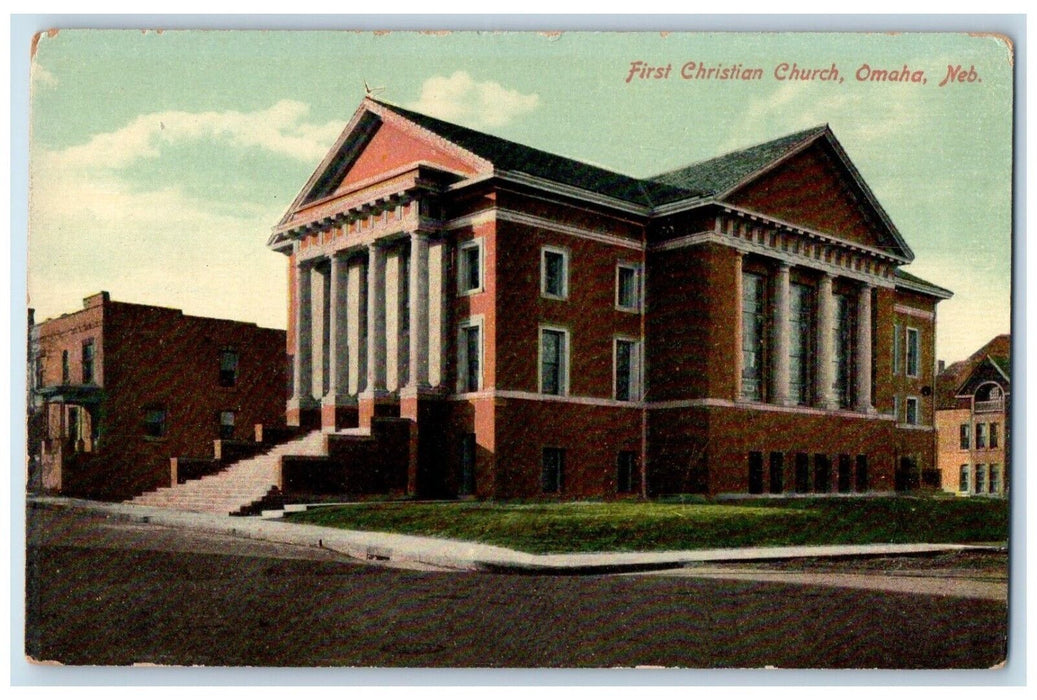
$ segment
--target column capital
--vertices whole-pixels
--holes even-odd
[[[777,259],[777,269],[782,272],[786,272],[790,270],[793,265],[790,261],[782,259]]]

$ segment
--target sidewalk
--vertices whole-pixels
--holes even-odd
[[[593,553],[535,555],[496,546],[456,540],[376,532],[365,532],[290,523],[255,517],[234,517],[170,510],[152,507],[43,496],[29,496],[26,502],[50,507],[83,509],[117,518],[177,528],[186,528],[278,543],[322,548],[363,560],[411,562],[458,570],[507,573],[550,574],[600,574],[671,569],[704,562],[745,562],[812,557],[849,557],[922,554],[967,550],[998,551],[998,546],[947,544],[887,544],[771,547],[653,552]]]

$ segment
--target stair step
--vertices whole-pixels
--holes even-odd
[[[279,445],[264,453],[240,460],[213,474],[170,487],[164,487],[139,495],[127,502],[136,505],[145,505],[196,512],[234,514],[245,509],[250,509],[265,501],[274,489],[280,475],[280,458],[285,455],[324,456],[324,438],[320,431],[314,431],[298,439]]]

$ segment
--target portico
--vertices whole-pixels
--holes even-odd
[[[430,374],[442,379],[445,338],[440,314],[430,315],[430,301],[442,298],[442,274],[437,275],[435,289],[430,289],[430,266],[442,270],[444,248],[439,240],[432,242],[428,231],[412,230],[381,236],[358,244],[337,233],[326,235],[328,247],[296,245],[294,325],[295,352],[292,358],[293,391],[287,407],[290,423],[305,423],[307,411],[313,418],[319,409],[321,426],[326,430],[367,424],[373,415],[398,415],[400,395],[426,396],[438,393],[429,381]],[[438,346],[434,367],[430,367],[430,344]]]

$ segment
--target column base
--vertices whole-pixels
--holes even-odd
[[[371,421],[374,417],[399,417],[399,402],[388,390],[376,390],[374,391],[365,391],[358,396],[358,427],[370,429]]]
[[[399,392],[399,396],[401,400],[407,398],[439,398],[442,394],[442,390],[433,387],[425,382],[424,384],[415,385],[411,384],[401,388]]]
[[[348,395],[338,396],[326,395],[322,401],[320,410],[321,414],[321,428],[326,432],[332,432],[343,429],[358,427],[358,406],[356,398]]]
[[[286,423],[290,426],[314,429],[321,427],[321,404],[311,397],[293,397],[287,402],[286,411]]]

